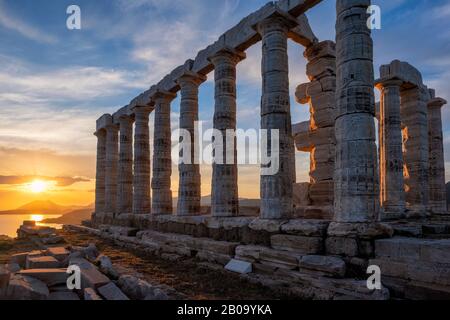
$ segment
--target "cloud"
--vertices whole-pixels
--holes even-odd
[[[50,44],[54,44],[58,42],[57,38],[50,35],[39,29],[38,27],[30,25],[19,18],[14,16],[10,11],[7,11],[6,7],[3,1],[0,1],[0,25],[4,26],[4,27],[17,32],[23,36],[34,41]]]
[[[0,185],[18,185],[31,183],[36,180],[46,181],[51,182],[55,182],[57,187],[67,187],[79,182],[90,182],[91,180],[86,178],[80,177],[58,177],[36,176],[6,176],[0,175]]]

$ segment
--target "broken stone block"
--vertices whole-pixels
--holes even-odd
[[[12,263],[17,263],[20,267],[25,268],[26,266],[26,261],[28,254],[28,252],[24,252],[26,253],[21,253],[15,254],[11,256],[10,261]]]
[[[40,256],[42,257],[37,257],[27,258],[27,269],[44,269],[57,268],[60,266],[60,262],[53,257],[51,256]]]
[[[94,301],[103,300],[96,292],[93,288],[85,288],[84,291],[84,300],[89,301]]]
[[[37,279],[30,277],[20,275],[16,274],[11,277],[7,291],[7,299],[14,300],[46,300],[50,294],[47,285],[41,281]]]
[[[110,258],[104,255],[100,255],[96,260],[96,262],[99,267],[101,272],[113,279],[118,279],[118,273],[113,266],[112,262],[111,262]]]
[[[259,255],[259,261],[264,264],[271,264],[275,265],[279,267],[290,269],[295,269],[298,265],[298,260],[302,257],[298,253],[287,251],[275,250],[268,248],[264,247],[261,251]]]
[[[52,256],[56,259],[61,262],[65,260],[69,255],[70,253],[66,248],[62,247],[53,247],[47,249],[46,252],[47,255]]]
[[[297,183],[293,185],[293,202],[296,207],[307,206],[311,204],[311,201],[309,197],[309,193],[310,183]]]
[[[300,258],[298,263],[300,268],[302,268],[310,270],[314,270],[326,273],[332,276],[339,277],[344,277],[346,272],[346,266],[345,262],[341,259],[336,257],[325,256],[313,255],[308,255]]]
[[[232,259],[225,267],[226,270],[234,272],[241,274],[245,274],[253,272],[252,271],[252,264],[248,262],[244,261],[236,260],[237,259]]]
[[[129,300],[129,299],[113,282],[109,282],[109,283],[105,285],[98,288],[98,291],[103,298],[107,300],[117,300],[121,301],[125,300]]]
[[[20,271],[21,270],[20,266],[16,263],[10,263],[5,265],[6,270],[7,270],[11,273],[16,273]]]
[[[51,292],[47,300],[60,301],[75,301],[80,300],[79,296],[76,293],[72,292]]]
[[[38,279],[43,282],[49,287],[59,285],[67,285],[67,280],[69,276],[66,269],[29,269],[27,270],[23,270],[18,273],[23,276],[27,276]]]
[[[207,261],[212,263],[216,263],[221,265],[225,265],[229,262],[232,257],[231,255],[222,254],[211,251],[206,250],[202,250],[197,252],[196,257],[201,260]]]
[[[323,249],[323,243],[322,238],[318,237],[306,237],[302,236],[288,235],[279,234],[271,236],[271,247],[278,250],[294,251],[303,254],[315,254],[320,253]]]
[[[89,287],[96,289],[109,283],[110,279],[100,272],[93,264],[82,258],[75,258],[70,260],[69,265],[76,265],[80,267],[81,273],[81,283],[83,289]]]
[[[260,258],[260,254],[264,249],[266,247],[251,245],[243,245],[236,247],[235,254],[235,258],[238,260],[243,260],[249,262],[255,262],[259,260]]]

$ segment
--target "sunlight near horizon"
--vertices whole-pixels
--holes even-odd
[[[40,180],[36,180],[34,181],[28,185],[28,189],[33,193],[40,193],[44,192],[48,189],[49,185],[47,182]]]

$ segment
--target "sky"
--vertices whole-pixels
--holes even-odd
[[[224,32],[235,25],[244,17],[264,5],[267,0],[55,0],[0,0],[0,210],[9,210],[36,199],[53,201],[65,205],[88,205],[94,201],[96,139],[93,135],[96,119],[105,113],[112,113],[155,84],[173,69],[196,56],[197,52],[215,41]],[[409,62],[422,72],[425,84],[437,90],[437,95],[450,101],[450,0],[374,0],[373,4],[380,5],[382,16],[382,29],[373,31],[376,76],[380,65],[396,59]],[[261,92],[261,45],[257,44],[247,51],[247,59],[238,65],[238,129],[259,128],[259,104]],[[312,28],[319,40],[335,40],[335,0],[325,0],[307,13]],[[289,41],[290,85],[292,97],[297,85],[306,82],[304,48]],[[258,166],[239,167],[239,197],[259,197]],[[209,74],[208,81],[201,86],[199,96],[200,118],[209,128],[213,117],[214,99],[213,75]],[[74,4],[81,8],[81,30],[68,30],[66,8]],[[450,111],[444,108],[443,113],[447,174],[450,180]],[[308,181],[309,154],[297,153],[297,181]],[[309,120],[308,106],[298,104],[292,98],[291,109],[294,123]],[[210,194],[211,168],[205,165],[201,167],[202,179],[202,194]],[[172,126],[177,128],[179,116],[179,97],[172,104]],[[175,196],[178,188],[178,171],[174,167],[172,187]],[[47,187],[39,191],[33,182],[37,180],[46,182]]]

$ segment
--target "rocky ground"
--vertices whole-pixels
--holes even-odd
[[[278,293],[272,292],[265,287],[256,284],[252,284],[242,279],[238,275],[225,271],[221,268],[211,269],[211,265],[208,266],[190,259],[179,260],[175,263],[153,256],[146,256],[115,246],[111,242],[86,234],[70,233],[58,230],[58,235],[64,237],[64,243],[52,246],[67,248],[71,254],[82,249],[94,244],[97,249],[99,256],[91,259],[92,264],[97,266],[100,270],[111,278],[112,282],[129,295],[135,295],[130,292],[130,287],[136,287],[135,281],[139,281],[153,288],[158,288],[158,293],[153,299],[194,299],[198,300],[207,299],[248,299],[252,300],[261,299],[278,299],[289,298]],[[44,249],[42,245],[28,240],[17,240],[3,239],[0,244],[0,265],[11,263],[11,258],[14,254]],[[137,298],[144,299],[144,296],[138,297],[131,296],[130,299]],[[64,298],[64,295],[59,295],[58,298]],[[111,262],[113,271],[111,276]],[[42,255],[47,255],[45,250]],[[83,299],[83,293],[79,296]],[[106,271],[103,265],[107,266]],[[50,291],[55,290],[50,287]]]

